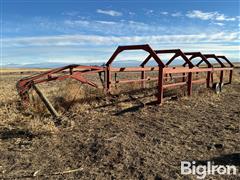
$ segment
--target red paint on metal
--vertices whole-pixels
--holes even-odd
[[[100,79],[105,93],[111,93],[111,84],[128,83],[138,82],[142,84],[141,88],[145,88],[146,82],[153,81],[157,81],[157,88],[158,92],[157,97],[157,101],[160,105],[163,101],[163,97],[164,89],[169,88],[175,88],[179,86],[187,85],[188,95],[191,96],[192,92],[192,84],[205,83],[208,88],[213,84],[213,74],[218,71],[220,71],[220,83],[224,83],[224,71],[229,71],[229,82],[225,83],[226,84],[232,83],[233,65],[225,56],[217,56],[214,54],[203,54],[199,52],[183,52],[179,49],[158,50],[154,50],[147,44],[143,45],[119,46],[109,59],[105,66],[91,66],[71,65],[50,70],[39,74],[24,78],[18,81],[16,86],[20,96],[25,103],[29,101],[28,92],[34,84],[42,83],[57,80],[62,80],[70,78],[74,79],[82,83],[87,84],[98,89],[100,87],[97,83],[84,77],[90,74],[99,74]],[[142,50],[148,52],[149,54],[138,67],[112,67],[112,63],[121,52],[129,50]],[[126,73],[128,72],[141,72],[140,79],[117,79],[117,73]],[[174,67],[167,67],[180,56],[185,62],[182,66]],[[161,54],[171,53],[174,54],[168,61],[165,65],[160,58]],[[152,57],[159,66],[149,67],[145,66]],[[209,58],[214,58],[219,63],[221,67],[215,67],[210,63]],[[146,77],[146,72],[155,72],[159,74],[155,77]],[[195,65],[190,61],[193,59],[198,57],[202,59]],[[207,76],[203,79],[199,79],[198,73],[205,73]],[[177,82],[165,84],[170,80],[176,79],[179,78]],[[207,67],[202,67],[200,66],[204,61],[207,65]],[[228,67],[220,60],[224,60],[229,66]],[[115,77],[114,81],[111,79],[114,72]],[[104,78],[102,81],[101,74],[104,73]],[[179,75],[172,75],[174,74],[181,74]],[[192,77],[198,78],[196,80]]]

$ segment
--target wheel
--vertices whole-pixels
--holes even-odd
[[[219,83],[220,87],[220,91],[222,92],[224,84],[225,83]]]
[[[215,93],[219,94],[221,91],[220,83],[214,83],[212,87],[212,89],[213,89]]]

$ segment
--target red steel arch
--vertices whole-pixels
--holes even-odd
[[[153,81],[157,81],[157,103],[161,104],[163,101],[163,97],[164,89],[169,88],[174,88],[187,85],[188,95],[192,95],[192,84],[206,83],[207,87],[210,87],[214,80],[209,77],[219,70],[220,74],[220,78],[219,83],[229,84],[232,80],[233,69],[234,67],[232,63],[224,56],[218,56],[214,54],[203,54],[200,52],[184,52],[179,49],[153,50],[147,43],[142,45],[137,45],[119,46],[108,60],[105,66],[93,66],[71,65],[53,69],[42,73],[20,79],[17,83],[17,90],[23,102],[29,102],[28,94],[29,90],[37,84],[57,80],[63,80],[69,78],[73,79],[96,88],[100,88],[99,84],[85,77],[89,74],[97,74],[104,73],[104,80],[100,77],[104,89],[106,93],[111,93],[111,84],[122,83],[140,82],[145,88],[145,82]],[[149,54],[138,67],[111,67],[111,64],[120,53],[129,50],[142,50],[148,52]],[[129,72],[141,72],[141,76],[140,79],[129,79],[114,81],[111,78],[111,73],[120,73]],[[166,83],[169,75],[173,74],[180,74],[184,75],[181,82]],[[184,64],[177,67],[168,67],[177,57],[181,57],[185,62]],[[165,65],[159,56],[166,53],[172,53],[174,54]],[[158,66],[148,67],[144,67],[152,57],[157,62]],[[157,72],[157,77],[151,78],[145,76],[145,72],[149,72],[153,71]],[[214,67],[212,63],[207,59],[214,58],[219,63],[221,67]],[[229,71],[229,82],[224,83],[224,71]],[[190,61],[198,56],[202,59],[195,65]],[[201,79],[197,76],[201,72],[206,72],[208,77]],[[199,66],[204,62],[207,64],[207,68]],[[221,60],[224,60],[229,66],[228,68]],[[199,79],[193,79],[194,75]],[[187,78],[185,78],[185,74],[187,74]]]

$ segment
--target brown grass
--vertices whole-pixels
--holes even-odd
[[[42,84],[38,86],[47,96],[66,121],[72,121],[71,127],[55,126],[50,115],[34,92],[31,98],[31,107],[24,111],[19,104],[19,98],[16,92],[15,83],[21,77],[5,75],[0,78],[0,154],[0,178],[20,179],[27,176],[33,178],[32,174],[37,173],[41,178],[64,179],[157,179],[195,179],[195,176],[181,176],[180,171],[180,160],[194,160],[198,161],[213,160],[227,163],[232,162],[237,165],[240,149],[239,145],[240,125],[240,112],[239,108],[240,96],[240,73],[237,69],[234,74],[233,84],[225,87],[221,94],[216,94],[204,87],[195,87],[193,97],[184,96],[184,89],[170,92],[171,96],[166,97],[163,106],[147,104],[156,99],[154,95],[156,89],[142,90],[138,84],[129,84],[123,87],[118,87],[113,96],[105,96],[102,90],[92,88],[72,80]],[[60,175],[52,175],[55,173],[78,168],[82,171]],[[216,176],[208,178],[227,179],[229,176]],[[223,148],[217,149],[214,144],[222,144]],[[123,93],[134,89],[139,91]],[[232,179],[240,178],[233,175]]]
[[[29,68],[31,69],[27,68],[1,68],[0,71],[0,73],[10,73],[8,72],[13,73],[19,72],[17,73],[22,72],[40,72],[50,70],[46,68]]]

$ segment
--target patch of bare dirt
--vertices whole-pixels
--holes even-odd
[[[54,179],[196,179],[195,175],[182,176],[180,172],[180,162],[184,160],[193,161],[204,163],[208,160],[214,161],[216,164],[235,165],[240,168],[240,86],[239,76],[235,76],[234,83],[225,87],[223,92],[218,95],[209,90],[203,88],[195,89],[193,97],[186,97],[180,92],[171,92],[172,96],[166,96],[164,104],[160,106],[148,103],[155,99],[153,90],[140,91],[129,94],[122,93],[104,98],[90,97],[84,101],[79,98],[65,96],[64,100],[59,98],[62,94],[56,97],[53,89],[51,93],[55,95],[51,99],[57,108],[63,115],[65,121],[71,122],[68,127],[61,126],[56,128],[47,112],[38,107],[38,111],[22,111],[19,105],[19,100],[14,87],[17,77],[10,76],[6,84],[6,79],[1,79],[1,83],[5,85],[1,87],[0,120],[0,178],[19,179],[27,178]],[[236,179],[240,176],[208,176],[208,178],[219,179]]]

